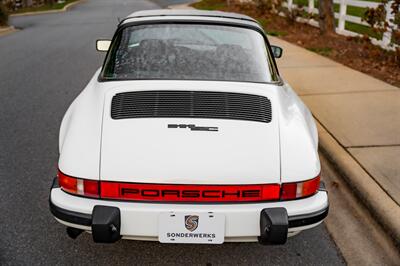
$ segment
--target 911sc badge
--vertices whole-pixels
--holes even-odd
[[[194,124],[168,124],[168,128],[188,128],[192,131],[218,131],[218,127],[201,126],[197,126]]]
[[[198,228],[199,220],[199,216],[195,215],[188,215],[186,216],[185,217],[185,225],[186,229],[187,229],[192,232],[196,230]]]

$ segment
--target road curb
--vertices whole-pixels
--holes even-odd
[[[85,1],[86,0],[79,0],[68,4],[61,9],[54,10],[38,11],[28,12],[13,14],[10,15],[10,17],[29,16],[34,15],[51,14],[56,13],[60,13],[68,11],[71,7],[81,3]]]
[[[319,132],[319,147],[321,151],[334,166],[338,172],[349,185],[355,194],[366,206],[372,215],[376,220],[385,230],[389,236],[393,239],[396,246],[400,248],[400,207],[394,201],[357,162],[334,138],[330,133],[324,130],[325,131]]]
[[[18,30],[14,28],[16,27],[10,26],[8,27],[0,28],[0,36],[2,36],[16,31]]]

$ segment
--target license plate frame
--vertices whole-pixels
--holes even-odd
[[[224,242],[225,232],[225,215],[211,212],[178,212],[172,211],[170,212],[164,212],[160,213],[158,222],[159,234],[159,242],[164,243],[175,243],[198,244],[221,244]]]

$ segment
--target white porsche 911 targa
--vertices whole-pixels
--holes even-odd
[[[296,94],[280,77],[274,58],[280,57],[283,49],[270,45],[261,26],[250,17],[233,13],[180,10],[154,10],[137,12],[120,22],[112,41],[97,40],[97,50],[108,51],[103,67],[97,71],[91,81],[70,106],[63,119],[60,130],[58,175],[53,182],[50,195],[50,210],[58,221],[67,226],[67,234],[75,239],[82,231],[90,232],[95,242],[111,243],[120,239],[157,240],[163,243],[202,243],[217,244],[230,241],[257,241],[262,244],[284,244],[287,237],[320,224],[328,212],[328,195],[321,182],[317,131],[312,115]]]

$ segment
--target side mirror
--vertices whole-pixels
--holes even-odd
[[[282,57],[283,51],[283,49],[282,48],[277,46],[271,45],[272,52],[274,57],[277,58],[278,58]]]
[[[97,51],[103,52],[107,52],[109,49],[111,44],[111,40],[97,40],[96,43],[96,47]]]

